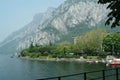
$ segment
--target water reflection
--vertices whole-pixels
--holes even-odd
[[[33,80],[46,77],[50,77],[59,76],[71,74],[84,72],[85,71],[90,71],[102,69],[108,68],[110,67],[106,67],[106,65],[101,63],[97,64],[89,64],[85,63],[73,62],[63,62],[47,61],[37,61],[29,60],[14,58],[10,58],[10,56],[4,55],[0,55],[0,80]]]

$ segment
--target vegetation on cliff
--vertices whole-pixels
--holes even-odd
[[[20,56],[25,57],[36,58],[40,58],[45,56],[53,58],[79,58],[81,55],[85,57],[88,56],[93,56],[104,57],[109,54],[113,54],[113,52],[118,53],[120,52],[119,50],[120,46],[120,34],[118,33],[108,33],[104,30],[100,29],[96,29],[98,30],[93,30],[84,34],[80,35],[82,36],[77,36],[74,38],[74,42],[72,43],[65,41],[66,42],[62,42],[58,44],[54,45],[50,43],[50,45],[48,45],[40,46],[36,44],[36,46],[35,44],[34,46],[32,42],[31,45],[29,48],[25,49],[21,52]]]

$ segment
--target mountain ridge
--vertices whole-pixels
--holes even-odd
[[[32,21],[25,26],[21,29],[15,32],[6,38],[0,45],[0,49],[4,51],[6,51],[5,49],[7,49],[7,52],[5,53],[12,53],[21,51],[21,50],[30,46],[30,45],[32,41],[34,45],[38,44],[39,45],[47,45],[51,42],[54,44],[65,40],[72,41],[73,37],[80,35],[99,26],[103,26],[103,22],[104,22],[107,16],[108,10],[106,10],[106,5],[100,5],[99,3],[98,5],[96,0],[66,0],[65,2],[61,4],[58,8],[50,8],[44,13],[39,13],[34,16]],[[12,48],[11,46],[12,44]]]

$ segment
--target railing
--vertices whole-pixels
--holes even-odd
[[[120,76],[120,68],[114,68],[110,69],[102,70],[87,72],[81,73],[69,75],[54,77],[39,79],[35,79],[38,80],[69,80],[71,79],[66,79],[64,78],[74,77],[74,78],[70,80],[120,80],[119,78]],[[78,79],[78,76],[82,76],[80,77]],[[77,77],[77,79],[73,79],[76,77]]]

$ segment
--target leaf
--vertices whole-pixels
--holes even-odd
[[[120,0],[99,0],[98,3],[104,4],[109,3],[109,6],[108,4],[107,9],[110,9],[112,11],[110,12],[109,13],[107,16],[108,16],[107,22],[106,20],[105,25],[112,25],[111,26],[111,28],[113,28],[120,25]],[[114,20],[114,21],[111,20],[115,19]],[[110,23],[111,23],[112,24],[110,24]]]
[[[109,25],[110,23],[111,22],[107,21],[106,20],[105,25]]]

